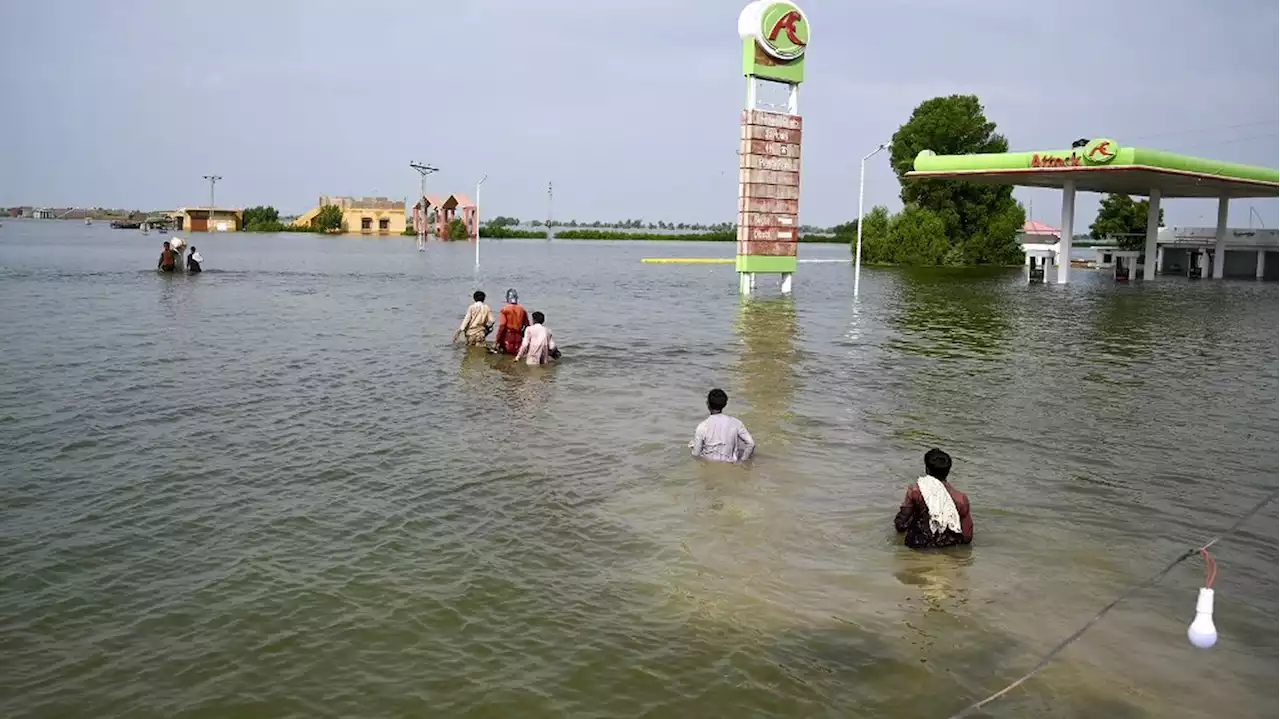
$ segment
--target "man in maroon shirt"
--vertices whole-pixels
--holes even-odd
[[[910,485],[894,521],[895,531],[905,534],[905,546],[915,549],[938,548],[972,543],[973,527],[968,496],[951,486],[946,481],[952,466],[951,457],[944,451],[934,448],[925,453],[925,475]]]

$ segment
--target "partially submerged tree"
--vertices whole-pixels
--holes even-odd
[[[321,232],[337,232],[343,230],[343,224],[342,211],[340,207],[336,205],[324,205],[320,209],[316,217],[312,219],[311,225],[314,230]]]
[[[1020,262],[1021,252],[1016,241],[1017,232],[1025,220],[1021,208],[1013,198],[1011,186],[978,184],[948,179],[905,179],[920,151],[930,150],[938,154],[1000,153],[1008,151],[1008,140],[996,132],[996,125],[985,117],[982,105],[974,94],[931,98],[916,107],[911,117],[893,136],[889,159],[901,185],[901,198],[904,204],[933,212],[944,224],[951,262],[1003,264]]]
[[[269,206],[255,206],[244,210],[243,215],[244,231],[270,232],[277,231],[283,228],[279,220],[279,214],[275,207]]]
[[[1090,227],[1090,238],[1098,240],[1112,237],[1123,250],[1140,250],[1144,248],[1148,221],[1149,200],[1135,201],[1130,195],[1111,193],[1102,199],[1097,215]],[[1158,226],[1164,226],[1164,212],[1161,208],[1158,220]]]
[[[454,218],[449,223],[447,230],[449,239],[454,240],[467,240],[470,236],[469,230],[465,222],[459,218]]]

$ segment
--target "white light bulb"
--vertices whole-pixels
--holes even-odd
[[[1209,648],[1215,645],[1217,640],[1217,632],[1212,618],[1214,603],[1214,590],[1201,587],[1196,607],[1196,615],[1193,621],[1187,629],[1187,635],[1190,642],[1198,648]]]

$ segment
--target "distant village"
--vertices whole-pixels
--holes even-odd
[[[461,219],[469,236],[474,237],[481,223],[477,204],[462,193],[446,196],[426,195],[410,207],[408,202],[384,197],[355,197],[321,196],[314,207],[301,215],[278,216],[271,207],[272,229],[291,229],[309,227],[327,205],[337,207],[341,214],[340,227],[352,234],[406,234],[428,232],[445,236],[452,221]],[[253,226],[250,216],[255,208],[244,209],[197,207],[147,211],[137,209],[17,206],[0,209],[0,215],[17,218],[103,221],[124,229],[134,229],[145,226],[194,231],[233,231],[267,229]],[[537,220],[523,222],[518,219],[499,215],[482,222],[487,227],[542,227],[700,232],[725,232],[735,230],[734,223],[647,222],[641,219],[626,219],[617,221]],[[803,234],[834,234],[836,229],[804,225],[799,229]]]

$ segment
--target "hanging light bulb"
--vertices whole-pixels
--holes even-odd
[[[1215,645],[1218,637],[1212,617],[1214,604],[1214,589],[1205,587],[1200,589],[1196,607],[1196,612],[1194,620],[1187,629],[1187,635],[1190,642],[1198,648],[1209,648]]]

